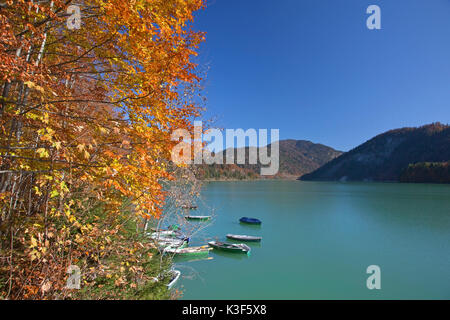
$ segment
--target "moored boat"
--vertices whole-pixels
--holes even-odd
[[[231,252],[242,252],[246,253],[250,252],[251,248],[248,246],[244,244],[235,244],[223,242],[213,241],[207,243],[214,248],[220,250]]]
[[[260,242],[262,239],[262,237],[253,236],[245,235],[241,235],[227,234],[226,237],[230,239],[242,241],[255,242]]]
[[[206,246],[201,246],[199,247],[188,247],[184,248],[168,247],[164,249],[164,253],[174,254],[179,255],[197,255],[208,254],[208,252],[213,249]]]
[[[251,224],[260,225],[262,223],[259,219],[246,217],[242,217],[239,221],[242,223]]]
[[[169,273],[170,276],[170,280],[167,286],[170,290],[178,280],[181,274],[182,273],[178,270],[172,269]]]
[[[166,237],[176,237],[177,235],[175,231],[171,230],[166,230],[162,231],[157,231],[150,234],[150,238],[155,239]]]
[[[189,216],[185,216],[186,221],[187,220],[202,221],[207,221],[212,217],[210,216],[197,216],[187,215]]]
[[[156,240],[171,238],[176,239],[188,240],[189,242],[189,238],[180,232],[178,231],[159,231],[150,234],[150,238]]]
[[[158,247],[164,249],[168,247],[181,248],[183,248],[187,246],[188,244],[188,239],[184,239],[166,238],[161,238],[156,240],[156,243]]]

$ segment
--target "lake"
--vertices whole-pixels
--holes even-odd
[[[252,248],[250,255],[215,252],[210,252],[211,260],[177,262],[175,267],[183,273],[176,287],[183,292],[183,299],[450,299],[450,185],[399,184],[393,183],[354,183],[279,181],[243,181],[239,182],[213,182],[205,184],[202,191],[203,202],[193,214],[210,214],[213,208],[213,222],[192,238],[191,245],[204,244],[210,240],[225,240],[226,233],[255,235],[264,237],[260,244],[249,244]],[[381,290],[369,290],[365,284],[369,275],[365,272],[369,265],[378,265],[381,270]],[[256,217],[263,221],[261,228],[239,224],[238,220],[243,216]]]

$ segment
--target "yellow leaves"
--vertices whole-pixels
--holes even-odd
[[[41,158],[48,158],[49,156],[49,155],[48,151],[44,148],[38,148],[36,151],[40,157]]]
[[[38,114],[32,112],[28,112],[26,115],[26,118],[29,119],[35,120],[40,118]],[[16,113],[18,114],[20,113],[20,109],[19,111],[18,109]]]
[[[84,148],[85,150],[85,145],[83,144],[79,144],[77,147],[77,149],[81,152],[83,152]]]
[[[43,94],[45,93],[45,89],[31,81],[26,81],[23,83],[27,86],[32,89],[36,89],[37,90]]]
[[[52,145],[52,147],[54,147],[59,151],[61,149],[62,143],[63,142],[57,141],[59,142],[54,142]]]
[[[33,235],[30,240],[31,243],[30,248],[33,248],[37,246],[37,241],[35,237]]]
[[[34,186],[33,188],[35,192],[36,195],[41,196],[42,196],[42,192],[40,190],[38,186]]]
[[[29,255],[30,255],[31,262],[32,261],[33,261],[41,257],[41,253],[40,252],[36,250],[32,250]]]
[[[82,153],[84,158],[87,159],[91,158],[90,157],[90,153],[86,150],[86,145],[84,144],[79,144],[78,146],[77,144],[77,149]]]
[[[44,113],[44,115],[42,119],[42,120],[45,124],[49,124],[49,117],[48,113]],[[49,128],[47,128],[48,131],[48,129],[52,130]]]
[[[78,233],[75,237],[75,242],[79,243],[80,244],[84,242],[84,240]]]
[[[99,129],[102,134],[107,134],[108,132],[109,131],[105,128],[100,126]]]
[[[51,198],[54,198],[59,196],[59,192],[57,190],[53,190],[50,195]]]
[[[67,186],[65,181],[61,181],[60,183],[60,187],[62,192],[69,192],[69,190]]]
[[[53,136],[55,132],[52,128],[48,127],[46,129],[48,137],[52,137]],[[48,120],[48,115],[47,113],[45,114],[47,117],[47,122]]]

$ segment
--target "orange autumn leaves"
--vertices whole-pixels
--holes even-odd
[[[169,138],[172,130],[180,128],[192,129],[191,119],[200,115],[200,108],[191,99],[196,92],[200,78],[192,59],[205,34],[191,30],[193,13],[204,6],[203,0],[128,0],[44,1],[36,2],[19,0],[6,2],[0,13],[0,211],[1,254],[10,260],[2,260],[1,274],[6,276],[0,295],[9,298],[36,298],[63,289],[67,264],[75,262],[100,263],[102,256],[97,247],[113,246],[106,240],[106,235],[120,225],[124,199],[128,200],[133,212],[145,218],[161,215],[165,196],[160,183],[162,179],[170,179],[167,167],[174,142]],[[65,26],[67,17],[66,10],[70,4],[79,5],[82,13],[81,29],[69,31]],[[106,212],[106,217],[95,219],[88,213],[99,206]],[[29,272],[23,266],[30,263],[34,266]],[[188,87],[190,95],[179,94]]]

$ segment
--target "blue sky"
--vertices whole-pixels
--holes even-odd
[[[449,124],[450,116],[450,0],[272,0],[209,0],[208,7],[196,14],[195,29],[207,32],[206,42],[200,48],[198,62],[210,68],[206,81],[207,112],[204,118],[217,118],[216,125],[225,128],[280,128],[280,139],[306,139],[346,151],[389,129],[407,126],[417,126],[438,121]],[[371,3],[381,7],[382,30],[368,30],[366,26],[366,9]]]

